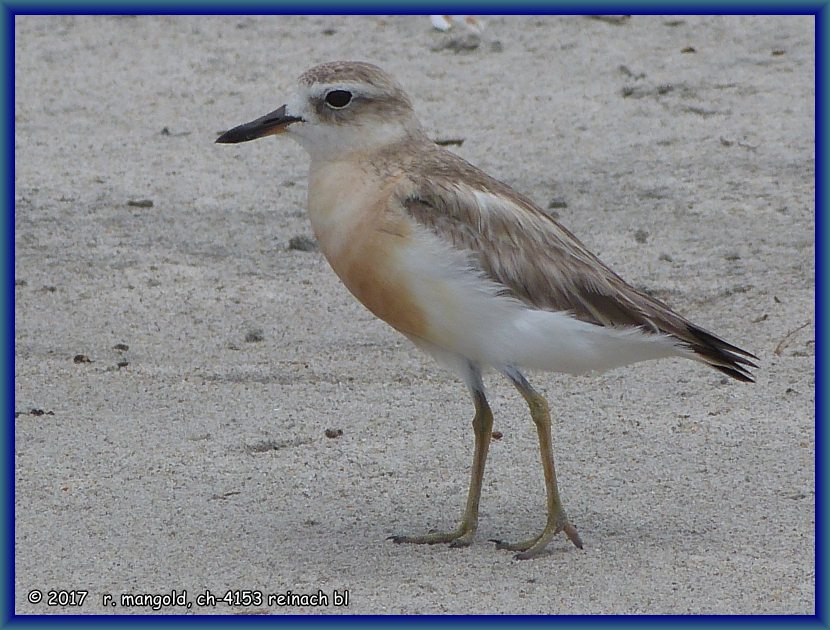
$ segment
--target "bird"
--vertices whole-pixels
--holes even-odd
[[[536,370],[575,374],[594,373],[645,360],[679,357],[695,359],[741,382],[755,382],[750,369],[757,368],[757,357],[684,318],[661,301],[630,285],[587,249],[579,239],[527,197],[430,140],[416,114],[410,97],[392,76],[374,64],[358,61],[333,61],[312,67],[299,76],[295,92],[277,110],[222,133],[214,142],[230,145],[281,133],[297,141],[310,155],[307,201],[309,221],[325,257],[344,285],[365,307],[461,378],[472,396],[474,448],[467,499],[460,524],[453,530],[389,537],[395,543],[470,545],[476,535],[485,465],[493,428],[493,414],[487,399],[482,374],[491,369],[506,377],[524,398],[537,432],[546,492],[546,521],[541,533],[517,542],[494,540],[497,548],[511,550],[519,560],[548,555],[548,544],[561,532],[580,550],[584,542],[566,514],[559,492],[553,454],[550,411],[547,399],[530,384],[524,372]]]

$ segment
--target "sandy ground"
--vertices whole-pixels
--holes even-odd
[[[457,50],[459,40],[432,30],[426,17],[18,17],[15,26],[15,178],[16,609],[17,613],[145,613],[150,608],[121,606],[122,593],[161,594],[186,590],[193,607],[161,609],[169,613],[811,613],[814,608],[814,21],[807,17],[636,17],[618,24],[576,16],[489,18],[478,48]],[[375,61],[400,78],[433,138],[464,140],[452,149],[548,207],[622,276],[761,358],[757,385],[741,385],[688,360],[641,364],[593,378],[535,374],[532,380],[552,400],[556,459],[566,507],[587,545],[581,552],[560,537],[541,560],[519,562],[487,540],[529,536],[544,522],[544,494],[534,430],[520,397],[499,378],[487,379],[500,439],[491,446],[478,539],[468,549],[393,545],[386,536],[456,525],[465,498],[472,447],[472,405],[463,386],[353,300],[318,253],[289,249],[290,238],[311,233],[304,213],[307,158],[299,146],[277,138],[236,146],[213,145],[217,133],[282,105],[298,74],[313,64],[338,58]],[[196,606],[195,595],[238,589],[261,592],[263,603]],[[267,602],[269,593],[328,594],[329,606],[297,609]],[[81,607],[49,607],[47,590],[88,590]],[[349,592],[348,606],[334,607],[333,590]]]

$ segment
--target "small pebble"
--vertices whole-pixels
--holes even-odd
[[[306,251],[317,251],[319,248],[317,241],[305,235],[300,235],[290,238],[288,246],[289,250]]]
[[[140,200],[128,200],[127,205],[131,207],[146,208],[150,208],[154,206],[154,202],[149,199],[142,199]]]
[[[253,329],[246,333],[245,341],[249,343],[260,342],[264,340],[264,333],[262,329]]]
[[[478,34],[470,32],[456,35],[447,36],[440,42],[431,47],[431,51],[436,52],[443,50],[450,50],[456,53],[475,50],[480,46],[481,39]]]

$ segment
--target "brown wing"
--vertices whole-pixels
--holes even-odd
[[[757,367],[749,360],[753,355],[692,324],[661,302],[633,288],[586,249],[580,241],[526,198],[449,152],[442,151],[425,163],[417,178],[409,178],[403,190],[404,208],[415,221],[455,247],[469,253],[480,270],[503,287],[505,292],[535,308],[554,311],[566,311],[578,319],[600,326],[639,327],[647,331],[672,335],[689,346],[704,361],[738,380],[753,381],[745,366]]]

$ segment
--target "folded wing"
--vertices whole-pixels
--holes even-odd
[[[405,211],[421,226],[456,248],[467,253],[474,266],[504,288],[504,292],[536,309],[567,312],[575,318],[599,326],[640,329],[646,332],[668,334],[687,345],[700,360],[741,381],[754,381],[746,367],[758,367],[750,360],[756,357],[686,320],[660,301],[632,287],[589,252],[576,237],[539,209],[533,202],[449,152],[436,148],[436,153],[415,176],[402,183]]]

